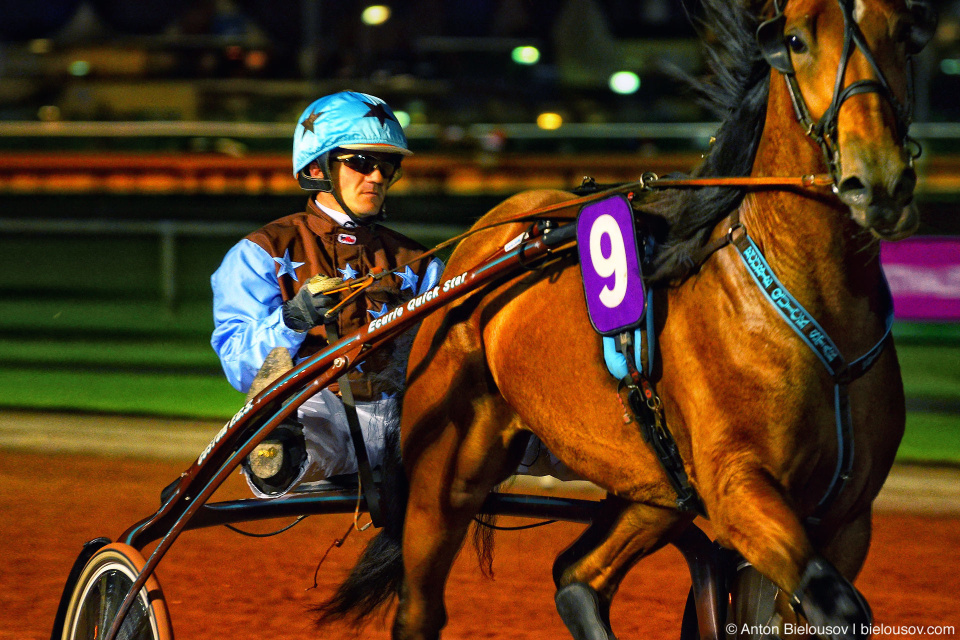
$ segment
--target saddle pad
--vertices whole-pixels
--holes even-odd
[[[643,317],[645,301],[638,246],[632,208],[626,198],[620,194],[583,206],[577,218],[577,234],[581,271],[588,311],[593,328],[602,335],[610,336],[637,326]]]

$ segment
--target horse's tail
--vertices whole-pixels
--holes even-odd
[[[398,594],[404,577],[402,550],[402,534],[407,498],[407,483],[400,459],[399,428],[387,431],[380,501],[384,524],[378,534],[372,538],[349,575],[332,596],[313,610],[317,615],[317,623],[321,625],[329,621],[347,619],[358,625],[391,602],[394,596]]]
[[[404,578],[402,547],[402,535],[408,498],[408,484],[402,461],[400,441],[400,415],[403,398],[406,360],[416,331],[417,326],[395,339],[391,364],[379,372],[371,374],[379,383],[394,387],[398,401],[394,409],[398,413],[386,419],[380,500],[383,528],[369,542],[349,575],[330,598],[313,609],[318,625],[337,620],[349,620],[359,627],[368,618],[384,608],[399,594]],[[490,578],[493,574],[492,566],[494,545],[493,536],[496,518],[489,515],[478,517],[478,526],[474,533],[474,544],[482,572]]]
[[[395,339],[389,364],[380,371],[370,373],[382,387],[394,389],[397,402],[394,408],[397,414],[384,417],[386,424],[380,493],[380,504],[384,527],[370,541],[349,575],[332,596],[312,610],[317,614],[317,623],[321,625],[329,621],[347,619],[358,625],[390,603],[394,596],[398,594],[403,582],[402,534],[408,495],[408,485],[402,462],[400,442],[400,414],[403,396],[406,362],[416,331],[410,330]]]

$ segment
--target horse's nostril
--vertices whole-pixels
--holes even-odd
[[[837,192],[842,201],[849,206],[855,206],[864,207],[870,204],[872,197],[872,189],[866,185],[856,176],[851,176],[841,181]]]
[[[911,168],[906,168],[894,186],[893,195],[894,201],[901,206],[907,206],[912,200],[917,181],[917,176],[915,171]]]

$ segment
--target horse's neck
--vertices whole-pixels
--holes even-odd
[[[812,313],[842,318],[851,312],[852,301],[875,300],[880,287],[879,247],[868,233],[853,222],[848,210],[828,189],[801,192],[779,191],[759,192],[748,195],[741,206],[741,220],[753,240],[758,244],[779,277]],[[777,75],[772,79],[763,138],[760,142],[753,170],[754,176],[795,176],[824,173],[826,168],[820,149],[804,132],[793,116],[793,110],[782,79]]]

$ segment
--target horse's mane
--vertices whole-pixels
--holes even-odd
[[[693,22],[706,47],[707,73],[702,79],[678,73],[700,103],[720,119],[722,123],[704,160],[693,172],[693,176],[747,176],[750,172],[763,128],[769,87],[769,67],[762,57],[755,38],[758,21],[745,2],[732,0],[701,0],[702,13]],[[651,284],[679,283],[697,269],[692,258],[705,243],[716,224],[739,205],[744,196],[743,190],[730,188],[672,189],[654,194],[638,205],[640,210],[655,217],[654,234],[657,243],[648,280]]]

